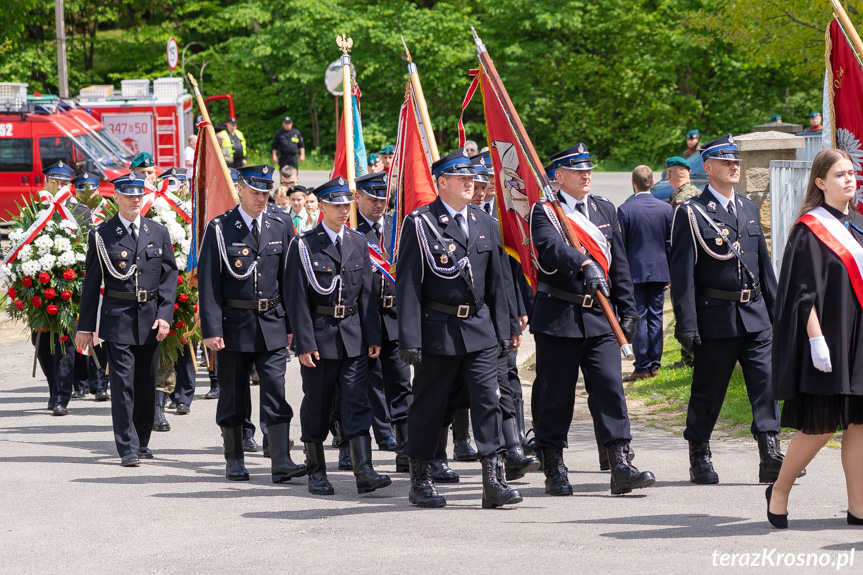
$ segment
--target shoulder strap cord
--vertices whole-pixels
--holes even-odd
[[[341,305],[342,299],[342,279],[341,274],[337,274],[333,279],[330,285],[326,288],[322,287],[318,281],[313,271],[307,246],[302,238],[297,237],[296,239],[302,266],[310,286],[318,293],[322,295],[328,295],[334,292],[338,283],[338,297],[339,305]]]
[[[723,241],[729,250],[728,254],[720,257],[707,248],[705,243],[699,232],[693,230],[702,246],[709,255],[719,260],[727,260],[736,257],[743,267],[752,282],[753,287],[760,285],[756,277],[742,257],[738,250],[721,231],[708,215],[696,204],[690,204],[690,206],[700,213],[711,227],[715,231]],[[695,214],[690,210],[690,227],[696,230],[698,228]]]

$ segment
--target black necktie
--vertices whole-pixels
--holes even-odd
[[[734,217],[735,213],[733,204],[732,200],[727,203],[727,210],[732,217]]]
[[[138,236],[136,232],[136,227],[134,223],[129,224],[129,232],[131,237],[136,244],[138,240]]]
[[[579,212],[587,218],[588,216],[586,206],[587,205],[583,202],[577,202],[576,208],[577,208]]]
[[[335,242],[335,246],[340,256],[342,255],[342,251],[341,238],[337,235]]]
[[[490,202],[484,204],[483,208],[490,216],[491,210],[491,206]]]
[[[260,232],[259,232],[257,219],[252,220],[252,234],[255,240],[255,241],[259,243],[260,239]]]
[[[373,226],[375,232],[380,238],[382,230],[382,225],[378,222],[375,222]]]
[[[465,241],[469,237],[464,224],[464,219],[461,213],[455,213],[455,219],[457,224],[464,235]]]

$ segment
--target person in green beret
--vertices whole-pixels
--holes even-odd
[[[698,145],[700,140],[700,134],[699,130],[695,129],[690,129],[686,134],[686,140],[687,150],[681,154],[683,158],[687,158],[691,156],[697,152]]]
[[[379,152],[383,165],[383,171],[389,175],[394,155],[395,150],[395,146],[391,145],[387,145],[382,148]]]
[[[129,167],[131,171],[143,175],[150,184],[154,184],[156,177],[156,165],[153,156],[149,153],[145,152],[141,152],[133,158]]]
[[[690,176],[691,168],[687,160],[680,156],[673,156],[666,160],[665,164],[669,184],[673,187],[674,191],[671,196],[671,203],[674,208],[684,201],[702,192],[691,182]]]

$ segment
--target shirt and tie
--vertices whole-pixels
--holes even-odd
[[[323,227],[331,241],[336,248],[340,256],[342,252],[341,248],[342,248],[344,233],[344,227],[341,227],[338,232],[333,231],[324,223]]]
[[[572,211],[577,211],[590,220],[589,211],[588,213],[587,204],[589,194],[586,194],[581,200],[577,200],[573,197],[565,193],[561,193],[560,195],[564,200],[568,208]]]
[[[712,194],[718,204],[730,214],[732,218],[736,218],[736,214],[734,202],[736,195],[733,191],[730,198],[723,195],[708,185],[708,189]]]
[[[241,205],[238,210],[245,224],[251,232],[253,237],[258,244],[260,243],[260,231],[263,212],[254,218],[245,212]]]
[[[136,217],[134,221],[129,221],[125,219],[122,215],[118,214],[119,218],[121,222],[124,226],[126,230],[130,235],[133,241],[137,244],[138,238],[138,232],[140,229],[140,221],[141,219],[140,214]]]
[[[449,214],[459,226],[464,236],[466,246],[469,236],[469,229],[467,219],[467,214],[468,208],[466,204],[460,212],[455,210],[445,202],[442,202],[445,208]]]

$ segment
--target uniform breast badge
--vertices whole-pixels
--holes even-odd
[[[119,261],[119,267],[122,269],[124,269],[126,266],[127,265],[125,261],[121,261],[120,263]]]
[[[128,254],[126,250],[122,251],[120,255],[122,256],[120,257],[127,257]]]
[[[242,251],[242,255],[246,256],[250,255],[248,254],[250,253],[248,248],[244,248]]]
[[[715,239],[715,243],[717,246],[721,246],[723,242],[723,239],[718,237],[716,238]]]
[[[235,266],[235,267],[239,268],[242,267],[243,264],[242,263],[240,260],[236,260],[234,264]]]

